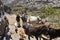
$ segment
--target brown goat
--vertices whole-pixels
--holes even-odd
[[[27,34],[26,36],[25,32],[23,28],[19,28],[18,31],[19,36],[20,34],[20,39],[22,39],[26,38]]]

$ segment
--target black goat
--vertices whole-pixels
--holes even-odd
[[[47,35],[48,33],[47,34],[48,29],[47,31],[48,28],[44,25],[43,25],[38,28],[34,27],[33,27],[31,30],[29,25],[26,29],[26,25],[25,24],[23,27],[25,29],[25,33],[28,35],[28,39],[30,40],[30,37],[35,36],[36,40],[38,40],[38,37],[40,37],[40,40],[41,40],[41,36],[42,34]]]
[[[50,40],[51,40],[55,38],[60,37],[60,29],[49,28],[48,33],[49,37],[50,35]]]

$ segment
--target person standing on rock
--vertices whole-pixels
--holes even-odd
[[[19,13],[17,13],[16,18],[17,24],[19,28],[20,26],[20,17]]]
[[[17,31],[17,27],[20,28],[21,27],[20,24],[20,16],[18,12],[16,15],[16,17],[17,25],[15,30],[16,34],[18,30]]]

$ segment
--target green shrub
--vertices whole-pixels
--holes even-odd
[[[40,14],[44,14],[42,15],[39,16],[45,17],[44,18],[48,16],[56,13],[56,11],[53,7],[49,6],[43,6],[45,7],[41,7]]]

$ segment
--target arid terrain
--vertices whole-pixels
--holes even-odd
[[[9,28],[13,31],[15,32],[12,34],[11,35],[12,39],[15,40],[19,40],[20,37],[18,33],[16,33],[14,29],[15,29],[15,26],[14,25],[16,21],[15,19],[16,15],[15,14],[11,15],[7,14],[6,15],[9,21]],[[33,38],[30,39],[32,40],[36,40],[35,37]],[[57,39],[53,39],[56,40],[60,40],[60,38],[55,38]],[[27,36],[25,40],[28,40],[28,36]],[[42,38],[42,40],[43,40],[43,39]]]

